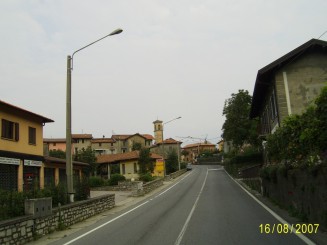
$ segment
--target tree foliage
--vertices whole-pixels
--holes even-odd
[[[292,115],[288,117],[282,122],[282,126],[278,128],[274,134],[268,136],[267,141],[267,149],[269,160],[273,162],[280,162],[284,161],[290,164],[310,164],[318,163],[321,160],[326,161],[327,147],[327,86],[322,91],[320,95],[315,101],[314,105],[310,106],[302,115]]]
[[[87,172],[91,174],[92,175],[96,175],[96,171],[97,169],[95,151],[89,146],[86,148],[87,149],[83,148],[77,152],[77,153],[75,156],[75,160],[78,161],[86,163],[90,164]]]
[[[132,149],[132,151],[138,150],[139,152],[142,148],[142,144],[138,142],[133,142]]]
[[[66,157],[66,152],[62,150],[58,149],[59,150],[54,149],[49,151],[49,156],[58,158],[63,159],[67,158]]]
[[[237,94],[233,93],[231,98],[225,100],[224,108],[223,109],[223,114],[226,118],[222,128],[223,132],[223,136],[226,141],[232,141],[234,147],[238,149],[246,143],[254,145],[258,145],[257,134],[257,120],[250,120],[249,117],[252,99],[247,90],[239,90]]]
[[[169,151],[166,161],[166,165],[165,163],[166,169],[166,174],[169,174],[174,172],[178,170],[178,156],[175,150],[171,150],[173,151]]]
[[[140,174],[152,173],[154,169],[154,165],[152,160],[150,156],[150,149],[148,148],[141,148],[141,149],[139,152],[139,163],[140,171],[139,169]]]

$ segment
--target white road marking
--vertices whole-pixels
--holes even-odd
[[[175,240],[175,245],[179,245],[180,244],[182,240],[189,223],[194,212],[200,197],[200,196],[202,193],[205,185],[209,170],[207,169],[206,175],[200,191],[194,204],[188,216],[180,233],[176,241]]]
[[[162,195],[171,189],[178,184],[183,180],[189,176],[190,176],[191,173],[189,173],[172,186],[167,189],[158,195],[153,198],[146,201],[130,210],[103,224],[87,232],[82,235],[75,238],[66,243],[62,244],[64,245],[68,245],[80,239],[97,230],[107,225],[124,216],[143,206],[151,201],[156,198]]]
[[[280,222],[289,226],[289,230],[290,230],[296,235],[304,242],[307,244],[311,245],[315,245],[315,243],[313,242],[305,236],[300,233],[295,233],[294,230],[291,229],[291,225],[286,221],[278,215],[272,210],[264,204],[253,195],[240,184],[230,176],[228,172],[225,169],[225,171],[230,178],[238,185],[251,197],[260,205],[274,217]]]

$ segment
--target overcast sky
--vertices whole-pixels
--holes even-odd
[[[111,137],[112,133],[121,134],[147,133],[153,135],[153,122],[157,119],[165,122],[180,116],[183,118],[165,125],[164,136],[179,139],[175,136],[201,138],[206,138],[216,144],[220,139],[224,119],[222,112],[225,100],[240,89],[248,90],[252,96],[257,71],[312,38],[317,38],[327,30],[327,0],[276,0],[272,1],[254,0],[114,0],[0,0],[0,70],[1,78],[0,99],[56,121],[44,126],[44,138],[65,138],[66,98],[66,75],[67,55],[119,28],[124,29],[121,34],[109,37],[75,54],[72,75],[72,133],[89,133],[96,137]],[[327,41],[327,33],[320,38]],[[184,143],[192,143],[191,139]]]

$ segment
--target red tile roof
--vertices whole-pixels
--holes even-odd
[[[166,139],[162,142],[165,144],[181,144],[184,142],[178,141],[176,141],[176,140],[172,138],[167,138],[169,139]],[[155,145],[160,145],[163,143],[161,142],[160,142]]]
[[[133,151],[131,152],[115,154],[101,155],[97,157],[97,163],[101,164],[102,163],[109,163],[121,161],[126,160],[131,160],[135,159],[135,160],[139,158],[139,151]],[[159,155],[154,153],[151,153],[151,158],[154,159],[160,159],[163,157]]]
[[[45,143],[53,143],[51,142],[57,143],[66,142],[66,138],[44,138],[43,141]]]
[[[128,134],[116,135],[112,135],[112,138],[118,140],[125,140],[133,136],[138,135],[148,140],[152,140],[155,138],[152,135],[148,134],[141,134],[137,133],[135,134]]]
[[[92,139],[93,138],[92,134],[72,134],[72,139]]]
[[[112,138],[95,138],[91,140],[91,143],[115,143],[116,141]]]
[[[200,143],[190,144],[183,147],[183,149],[188,148],[192,148],[202,146],[211,146],[215,147],[215,144],[212,144],[209,142],[205,143]]]

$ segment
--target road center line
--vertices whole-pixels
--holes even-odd
[[[189,173],[172,186],[167,189],[158,195],[151,199],[144,202],[130,210],[103,224],[87,232],[82,235],[75,238],[66,243],[62,244],[64,245],[68,245],[76,241],[101,228],[107,225],[124,216],[143,206],[148,203],[152,200],[162,195],[171,189],[178,184],[183,180],[188,177],[191,173]]]
[[[175,245],[179,245],[181,242],[187,228],[192,216],[194,212],[198,202],[201,194],[202,194],[206,181],[208,174],[208,168],[206,174],[206,175],[202,185],[201,189],[193,206],[189,214],[181,231],[176,241],[175,240]]]

